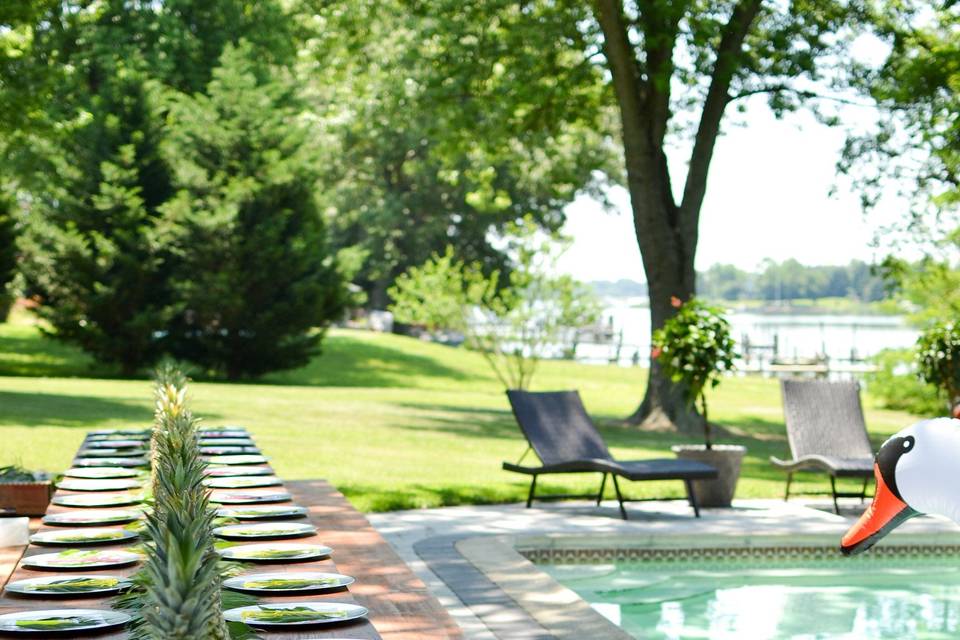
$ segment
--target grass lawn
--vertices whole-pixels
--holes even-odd
[[[329,478],[359,509],[373,511],[469,503],[518,501],[526,497],[526,479],[500,470],[502,460],[516,460],[526,449],[503,392],[481,358],[474,353],[397,336],[335,329],[324,342],[324,353],[303,369],[271,375],[254,385],[196,381],[191,387],[193,410],[209,424],[232,423],[247,425],[281,476],[288,479]],[[109,370],[93,367],[84,355],[44,337],[23,316],[0,326],[0,464],[20,463],[30,468],[64,470],[88,428],[148,426],[152,415],[149,381],[112,379]],[[767,462],[769,455],[788,455],[777,381],[754,378],[729,378],[711,396],[711,417],[734,434],[721,440],[749,447],[737,497],[773,497],[783,495],[784,477]],[[615,455],[624,459],[657,456],[671,456],[669,445],[690,441],[672,434],[640,432],[617,422],[634,408],[644,388],[644,370],[544,361],[534,380],[535,390],[578,388]],[[866,394],[867,421],[875,445],[916,418],[905,413],[882,410]],[[595,490],[600,478],[586,475],[547,478],[542,490],[562,493]],[[682,483],[627,483],[626,490],[633,497],[682,496]],[[809,476],[796,488],[827,489],[825,477]]]

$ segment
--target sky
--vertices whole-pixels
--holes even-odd
[[[765,257],[780,261],[791,257],[810,265],[841,265],[853,259],[872,261],[878,252],[871,247],[877,228],[902,216],[903,204],[890,196],[867,217],[861,211],[858,194],[836,177],[835,167],[845,136],[843,129],[824,126],[807,113],[792,114],[778,121],[764,105],[752,105],[744,116],[740,116],[747,126],[727,126],[716,147],[700,222],[700,238],[695,266],[702,270],[718,262],[754,271]],[[605,213],[597,202],[583,196],[569,206],[564,233],[573,238],[573,245],[561,259],[558,268],[584,281],[629,279],[644,281],[626,190],[615,188],[611,194],[617,212]],[[686,157],[678,149],[669,155],[676,192],[685,176]],[[861,107],[844,107],[854,117],[871,117],[854,111]],[[828,194],[833,184],[839,186],[833,198]]]

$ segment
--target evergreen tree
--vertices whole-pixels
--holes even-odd
[[[176,245],[181,267],[174,289],[184,308],[171,327],[169,343],[173,355],[236,378],[305,364],[318,350],[323,328],[342,313],[346,293],[315,197],[319,160],[317,132],[305,114],[295,86],[285,69],[268,67],[255,61],[252,48],[244,44],[226,49],[205,95],[183,96],[171,107],[169,157],[179,192],[164,209],[171,228],[177,229]]]
[[[170,255],[165,251],[158,207],[171,195],[170,176],[158,152],[163,127],[154,92],[142,75],[118,64],[98,87],[98,92],[90,97],[86,117],[50,144],[47,162],[37,179],[44,187],[36,189],[22,243],[24,254],[23,271],[28,289],[40,298],[39,314],[50,323],[57,338],[76,344],[101,361],[117,363],[126,375],[154,361],[160,354],[160,337],[172,312],[168,278]]]

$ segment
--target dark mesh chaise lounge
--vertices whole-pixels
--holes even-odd
[[[556,495],[540,497],[541,500],[590,497],[600,504],[608,475],[612,476],[622,518],[627,519],[623,498],[617,478],[622,477],[631,481],[654,480],[682,480],[685,484],[689,502],[698,518],[699,510],[691,480],[716,478],[718,472],[712,466],[692,460],[670,459],[657,459],[630,461],[618,461],[613,459],[604,441],[586,412],[578,393],[574,391],[552,392],[530,392],[510,390],[507,394],[517,421],[529,444],[528,449],[516,464],[504,462],[503,469],[532,476],[527,503],[528,509],[535,498],[536,483],[539,475],[566,473],[602,473],[602,481],[597,495]],[[541,466],[523,466],[519,465],[532,448],[542,462]]]
[[[839,513],[837,497],[858,497],[864,499],[869,479],[873,477],[874,453],[867,434],[857,382],[834,382],[818,380],[782,380],[781,385],[785,422],[792,460],[786,461],[771,456],[771,462],[788,473],[784,500],[789,499],[791,482],[794,472],[813,471],[829,474],[835,512]],[[837,477],[863,478],[863,487],[860,493],[837,492],[836,481]]]

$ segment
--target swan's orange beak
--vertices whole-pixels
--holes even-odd
[[[874,464],[874,472],[876,483],[875,495],[872,502],[856,523],[849,530],[843,537],[841,543],[841,550],[844,555],[854,555],[867,550],[901,523],[918,514],[890,490],[883,478],[878,465]]]

